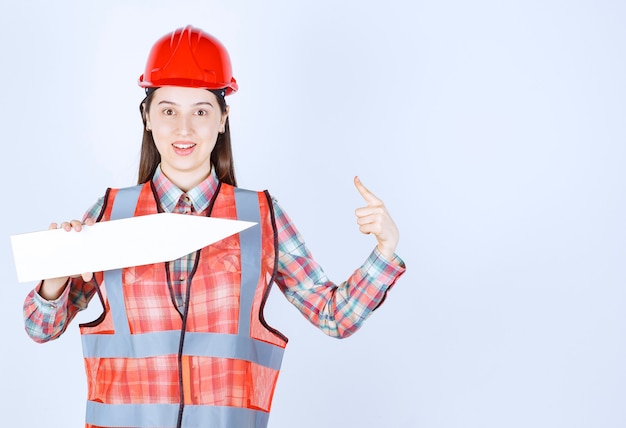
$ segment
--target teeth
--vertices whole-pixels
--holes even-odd
[[[194,144],[174,144],[174,147],[181,149],[186,149],[190,148],[194,146]]]

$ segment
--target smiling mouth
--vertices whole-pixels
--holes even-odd
[[[173,146],[178,149],[188,149],[193,147],[196,145],[193,143],[184,144],[182,143],[177,143],[173,144]]]

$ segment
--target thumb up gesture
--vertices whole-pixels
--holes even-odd
[[[389,214],[383,202],[379,199],[363,185],[359,178],[355,176],[354,181],[355,186],[365,201],[367,206],[356,209],[355,212],[360,231],[365,234],[372,234],[376,237],[378,250],[387,260],[391,260],[394,255],[399,239],[399,232],[393,220]]]

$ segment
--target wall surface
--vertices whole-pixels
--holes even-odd
[[[77,324],[97,318],[97,307],[80,314],[59,340],[38,346],[23,333],[22,302],[35,283],[17,283],[8,236],[47,228],[50,222],[78,218],[107,188],[135,184],[141,129],[138,107],[143,93],[136,83],[154,40],[173,29],[192,23],[219,37],[229,49],[241,91],[229,98],[237,174],[241,187],[270,190],[295,222],[311,250],[333,280],[342,281],[365,259],[376,243],[358,232],[353,211],[364,203],[351,183],[355,174],[386,203],[402,233],[398,252],[409,269],[359,333],[341,342],[316,331],[274,288],[266,311],[268,322],[291,337],[269,420],[272,428],[354,427],[469,428],[623,428],[626,424],[626,288],[625,165],[626,157],[626,3],[616,0],[436,1],[201,1],[111,0],[96,2],[60,0],[13,2],[0,13],[2,179],[4,184],[0,250],[0,280],[5,293],[0,319],[6,341],[0,371],[2,426],[67,428],[83,426],[86,389]]]

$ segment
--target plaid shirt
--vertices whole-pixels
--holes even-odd
[[[320,266],[312,257],[299,233],[285,212],[281,209],[276,200],[273,200],[278,236],[278,267],[275,282],[286,297],[311,323],[330,336],[340,338],[349,336],[354,333],[377,307],[384,301],[387,292],[405,271],[404,262],[397,256],[388,261],[375,249],[360,268],[355,271],[347,280],[338,285],[330,281]],[[41,283],[27,295],[24,304],[25,329],[31,338],[37,342],[45,342],[59,337],[79,311],[85,309],[96,290],[92,283],[86,283],[79,278],[72,278],[60,297],[54,301],[47,301],[38,294]],[[204,214],[218,185],[217,177],[213,174],[197,186],[186,193],[178,188],[157,168],[153,182],[162,207],[164,211],[200,215]],[[192,270],[195,252],[170,263],[170,273],[177,303],[181,308],[185,299],[183,283]],[[97,218],[105,201],[101,197],[96,204],[84,214],[83,220]]]

